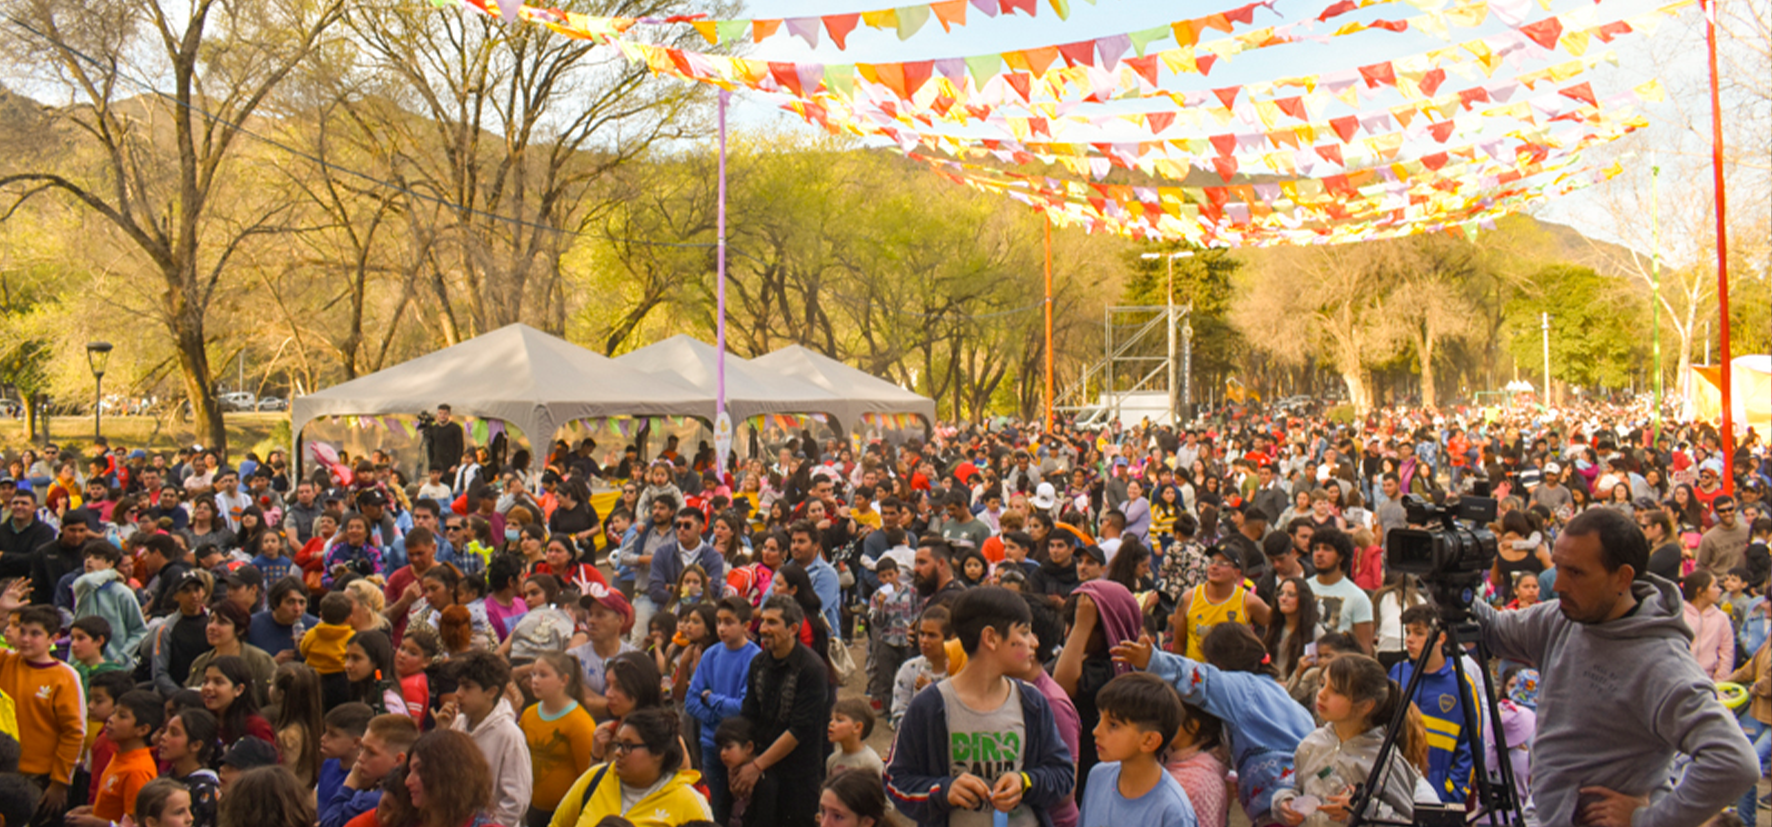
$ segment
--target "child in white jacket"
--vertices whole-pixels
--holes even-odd
[[[1361,655],[1342,655],[1329,666],[1327,678],[1316,699],[1316,710],[1325,725],[1306,736],[1295,752],[1293,788],[1275,792],[1272,812],[1286,824],[1325,827],[1348,821],[1353,789],[1366,781],[1374,765],[1388,725],[1399,703],[1408,703],[1400,687],[1389,679],[1379,662]],[[1416,801],[1437,803],[1439,799],[1414,761],[1426,762],[1425,730],[1412,707],[1380,783],[1365,812],[1368,818],[1409,822]]]
[[[458,682],[457,701],[445,704],[436,716],[437,725],[468,733],[480,748],[491,769],[494,783],[492,821],[501,825],[523,825],[530,800],[533,783],[532,763],[524,734],[518,724],[510,703],[503,696],[510,677],[510,666],[500,657],[487,651],[473,650],[450,661],[451,676]]]

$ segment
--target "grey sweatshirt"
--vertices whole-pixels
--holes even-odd
[[[1542,674],[1537,733],[1532,752],[1532,792],[1542,825],[1567,825],[1576,821],[1581,787],[1600,786],[1632,796],[1648,795],[1652,802],[1632,816],[1635,827],[1698,827],[1756,783],[1760,764],[1736,721],[1715,698],[1713,682],[1701,671],[1688,649],[1692,635],[1682,619],[1680,594],[1672,582],[1647,574],[1631,586],[1640,604],[1630,615],[1603,624],[1586,625],[1567,620],[1554,599],[1525,610],[1498,612],[1479,600],[1474,608],[1485,639],[1496,656],[1538,664]],[[1678,752],[1693,759],[1677,787],[1670,782],[1672,761]]]

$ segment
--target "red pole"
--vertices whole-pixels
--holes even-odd
[[[1701,0],[1705,11],[1712,113],[1712,155],[1716,219],[1716,244],[1720,337],[1720,384],[1722,412],[1721,441],[1725,469],[1723,492],[1733,495],[1733,428],[1731,358],[1728,293],[1726,202],[1723,157],[1723,141],[1716,25],[1718,0]]]

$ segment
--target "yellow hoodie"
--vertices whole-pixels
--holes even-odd
[[[693,786],[700,778],[700,773],[686,768],[681,769],[663,786],[638,802],[624,814],[621,810],[621,784],[611,764],[599,764],[591,768],[578,779],[561,799],[549,827],[595,827],[605,816],[616,815],[624,817],[637,827],[672,827],[696,820],[712,820],[712,812],[705,798]],[[581,808],[586,788],[601,771],[603,777],[589,799],[588,806]]]

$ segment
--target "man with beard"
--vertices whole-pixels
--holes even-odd
[[[758,633],[763,652],[749,663],[741,715],[755,726],[755,744],[768,746],[749,763],[730,770],[732,791],[740,798],[747,798],[766,772],[778,786],[778,823],[787,827],[812,827],[817,821],[819,790],[823,780],[822,746],[829,714],[827,695],[828,673],[820,657],[799,641],[799,628],[807,619],[794,599],[776,594],[763,604]]]
[[[948,606],[956,596],[966,588],[953,574],[953,554],[951,546],[939,537],[926,536],[921,538],[914,559],[913,582],[923,600],[919,613],[933,606]]]
[[[1473,607],[1482,635],[1498,658],[1541,664],[1539,718],[1533,749],[1531,792],[1543,823],[1627,827],[1634,824],[1696,827],[1746,792],[1749,807],[1759,771],[1757,757],[1731,714],[1717,701],[1713,684],[1691,656],[1679,589],[1673,583],[1645,572],[1649,554],[1647,540],[1631,518],[1616,510],[1595,508],[1575,516],[1557,539],[1553,553],[1556,599],[1519,611],[1497,611],[1479,599]],[[1690,759],[1677,783],[1670,782],[1676,754]]]

